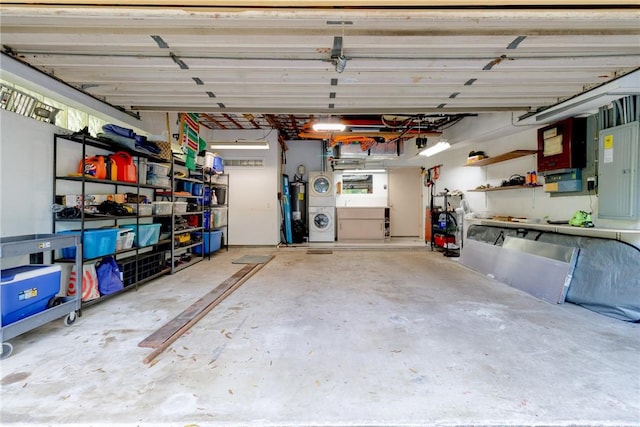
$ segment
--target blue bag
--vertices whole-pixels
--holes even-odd
[[[122,290],[124,287],[118,265],[113,257],[105,257],[96,265],[96,269],[98,281],[98,289],[101,295],[107,295],[115,293]]]
[[[136,134],[132,129],[126,128],[113,124],[107,124],[102,126],[103,132],[119,135],[128,138],[135,138]]]

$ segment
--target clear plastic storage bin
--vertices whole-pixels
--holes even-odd
[[[148,174],[150,174],[167,177],[169,174],[172,166],[168,165],[155,163],[148,163],[148,167],[147,168]]]
[[[170,215],[172,212],[172,202],[168,201],[157,201],[152,203],[153,208],[152,209],[153,214],[156,215]]]
[[[161,224],[141,224],[137,226],[134,224],[123,225],[122,228],[134,230],[135,234],[134,241],[134,245],[138,247],[142,247],[157,244],[159,239]]]
[[[116,250],[118,251],[132,248],[133,246],[135,235],[134,230],[126,228],[121,228],[118,233],[116,245]]]
[[[165,188],[169,188],[171,185],[170,179],[168,176],[164,176],[153,174],[149,174],[147,177],[147,184],[150,185],[159,186]]]
[[[143,204],[129,203],[125,205],[131,207],[133,211],[133,212],[141,216],[153,215],[152,214],[153,210],[151,204]]]
[[[226,207],[224,208],[213,208],[212,211],[213,214],[212,219],[212,226],[215,227],[222,227],[227,225],[227,209]]]
[[[187,202],[174,202],[174,213],[177,214],[183,214],[187,212]]]

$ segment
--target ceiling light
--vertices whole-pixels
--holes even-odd
[[[343,174],[359,174],[378,173],[385,173],[387,169],[349,169],[347,170],[342,170]]]
[[[243,150],[264,150],[269,149],[269,145],[268,141],[263,140],[249,141],[239,141],[219,141],[211,143],[210,148],[214,150],[236,149]]]
[[[452,146],[446,141],[442,140],[432,146],[427,148],[418,154],[424,156],[428,157],[434,155],[450,148]]]
[[[315,123],[312,127],[314,131],[344,131],[346,127],[344,124],[340,123]]]

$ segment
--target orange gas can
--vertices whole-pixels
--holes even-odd
[[[130,154],[123,151],[113,153],[110,158],[117,166],[117,180],[121,181],[130,182],[137,182],[137,170],[132,158]]]

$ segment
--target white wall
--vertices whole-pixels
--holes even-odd
[[[5,236],[12,236],[41,233],[52,233],[52,222],[51,207],[53,200],[52,190],[53,162],[53,135],[61,130],[55,126],[30,119],[15,113],[0,109],[0,235]]]
[[[527,171],[537,170],[535,155],[525,157],[483,167],[472,167],[464,166],[470,150],[482,150],[489,156],[495,156],[516,149],[537,149],[537,128],[525,128],[519,132],[506,136],[497,137],[481,143],[463,144],[461,148],[455,145],[449,150],[426,159],[426,168],[442,163],[441,174],[436,187],[438,192],[446,188],[450,190],[458,189],[464,192],[464,196],[469,203],[473,211],[542,220],[569,220],[577,210],[591,211],[595,227],[629,229],[640,229],[640,221],[622,221],[602,220],[597,217],[598,207],[598,195],[586,196],[572,196],[552,197],[540,187],[533,189],[520,189],[481,193],[467,192],[482,184],[489,184],[499,186],[502,180],[507,179],[513,174],[525,175]],[[425,188],[424,193],[426,204],[429,199],[429,190]],[[625,238],[626,241],[636,244],[638,238]],[[545,180],[539,176],[539,180],[542,184]]]
[[[430,166],[443,164],[437,186],[438,192],[445,188],[462,190],[474,211],[491,211],[496,214],[545,219],[569,219],[576,210],[592,211],[595,224],[601,227],[635,229],[640,228],[640,221],[605,221],[597,218],[597,196],[580,196],[552,197],[541,188],[484,193],[471,193],[467,191],[481,184],[497,185],[514,173],[523,174],[536,168],[535,155],[486,167],[464,167],[469,150],[482,150],[493,156],[515,149],[537,149],[537,128],[528,127],[520,128],[512,124],[510,113],[468,119],[444,132],[454,144],[452,149],[430,158],[417,157],[413,140],[405,142],[405,155],[398,159],[384,161],[385,166]],[[2,195],[0,202],[0,232],[2,236],[52,232],[51,222],[53,134],[61,130],[49,124],[40,122],[0,109],[0,187]],[[260,139],[265,137],[270,141],[271,149],[259,153],[255,151],[251,154],[265,157],[265,168],[260,170],[228,169],[231,177],[230,198],[231,205],[229,238],[232,245],[271,245],[280,242],[280,209],[276,194],[281,190],[279,151],[276,132],[257,130],[244,131],[228,130],[203,130],[204,139]],[[284,171],[292,178],[299,164],[305,164],[307,171],[321,169],[322,163],[321,141],[290,141]],[[153,134],[160,134],[166,130],[166,117],[164,113],[143,114],[143,127]],[[221,153],[224,157],[248,156],[247,150]],[[177,131],[176,113],[169,113],[172,133]],[[423,186],[424,204],[429,202],[429,189]],[[483,136],[489,139],[480,143],[479,136]],[[456,140],[465,141],[457,145]]]
[[[336,194],[336,207],[388,207],[388,176],[386,172],[377,173],[371,173],[373,180],[372,194],[350,194],[340,193]],[[342,184],[342,179],[343,175],[352,175],[353,173],[344,174],[341,170],[334,173],[334,188],[339,188],[338,183],[340,183],[340,187],[345,188]]]
[[[281,173],[279,155],[278,131],[252,130],[201,130],[201,136],[208,142],[214,141],[253,140],[268,140],[270,145],[269,150],[217,150],[223,159],[237,159],[260,158],[264,159],[264,167],[245,168],[225,166],[225,171],[229,176],[228,202],[229,206],[228,244],[233,245],[277,245],[280,241],[280,206],[277,193],[281,190]]]
[[[33,120],[5,110],[0,110],[0,187],[1,191],[0,206],[0,235],[5,236],[52,232],[51,205],[53,201],[53,135],[64,131],[54,126]],[[276,197],[280,187],[279,151],[276,131],[267,136],[272,149],[253,153],[265,158],[265,168],[257,170],[227,168],[231,179],[229,192],[230,212],[229,243],[233,245],[276,245],[280,240],[279,202]],[[231,138],[258,139],[266,135],[264,131],[216,131],[216,138]],[[81,156],[76,151],[68,152],[68,144],[59,151],[61,167],[73,170]],[[163,113],[145,121],[150,133],[161,133],[165,122]],[[247,150],[237,150],[221,154],[225,156],[247,156]],[[64,194],[65,190],[61,187],[57,193]],[[156,128],[147,125],[156,123]]]
[[[526,173],[537,169],[536,156],[532,155],[483,167],[475,167],[465,166],[469,149],[453,149],[428,159],[430,164],[442,163],[441,176],[436,184],[438,192],[448,187],[450,191],[457,189],[465,192],[465,197],[474,211],[485,211],[495,214],[544,220],[546,216],[553,220],[569,219],[578,210],[594,211],[597,206],[597,196],[592,197],[592,209],[588,196],[551,197],[549,193],[545,193],[542,187],[531,189],[518,189],[494,192],[475,193],[467,191],[481,185],[500,186],[501,182],[514,174],[526,175]],[[471,149],[484,151],[490,157],[517,149],[537,149],[537,131],[532,129],[517,134],[495,139],[490,142],[472,145]],[[541,176],[538,181],[544,182]]]
[[[308,182],[309,171],[317,171],[322,169],[322,141],[318,140],[307,140],[303,141],[286,141],[288,149],[285,154],[286,159],[286,163],[283,167],[283,173],[287,174],[292,182],[297,173],[297,169],[299,165],[305,166],[305,173],[303,176],[303,180]]]

